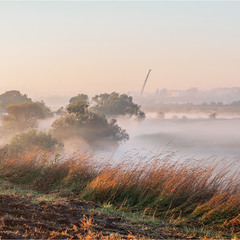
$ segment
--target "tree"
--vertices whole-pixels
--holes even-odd
[[[68,105],[67,108],[68,113],[57,119],[55,121],[52,126],[52,130],[53,136],[59,139],[64,139],[74,137],[78,137],[82,138],[90,144],[90,145],[95,146],[99,145],[100,142],[112,142],[116,143],[128,140],[129,139],[129,135],[117,125],[115,120],[108,121],[105,116],[100,114],[89,111],[88,105],[83,100],[78,100],[78,101]]]
[[[212,112],[214,113],[209,114],[209,119],[216,119],[218,114],[216,113],[218,112]]]
[[[25,94],[24,95],[19,92],[20,91],[14,90],[10,90],[12,91],[8,91],[0,95],[0,105],[4,110],[8,105],[13,104],[17,104],[27,102],[32,102],[31,98],[27,98],[29,97]]]
[[[17,128],[21,130],[26,129],[30,127],[35,127],[38,119],[43,119],[50,116],[51,111],[50,110],[43,102],[23,102],[25,103],[16,104],[12,104],[6,107],[6,108],[8,115],[2,119],[6,122],[11,120],[16,122]]]
[[[79,100],[84,101],[87,103],[88,103],[88,95],[84,94],[78,94],[78,95],[71,98],[69,102],[71,103],[69,104],[72,104],[78,102]]]
[[[42,150],[54,150],[59,147],[63,147],[62,143],[59,143],[55,138],[54,139],[50,133],[46,133],[32,129],[27,132],[19,134],[12,138],[12,139],[9,144],[5,145],[4,150],[12,153],[17,152],[21,152],[25,150],[37,149]]]
[[[140,106],[134,103],[132,97],[125,94],[121,94],[114,92],[110,93],[112,94],[107,94],[107,93],[94,96],[92,99],[93,103],[95,104],[93,108],[92,107],[93,111],[99,113],[104,114],[109,116],[114,115],[121,115],[136,116],[139,118],[145,118],[145,113],[140,110]]]
[[[69,113],[73,113],[77,115],[78,116],[79,116],[88,112],[88,108],[89,106],[88,102],[84,100],[79,99],[75,101],[74,101],[67,106],[67,110]]]
[[[39,106],[42,110],[41,111],[43,112],[44,118],[54,117],[53,116],[54,114],[53,113],[49,107],[47,106],[46,105],[44,101],[36,101],[38,102],[34,102],[39,105]]]

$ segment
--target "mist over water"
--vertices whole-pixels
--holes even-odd
[[[218,119],[209,119],[208,114],[198,113],[178,113],[170,112],[166,114],[164,119],[158,117],[157,112],[147,112],[145,120],[140,121],[133,118],[121,117],[117,118],[117,124],[122,128],[126,130],[129,135],[130,139],[117,147],[104,150],[98,149],[93,151],[96,155],[108,158],[120,159],[124,154],[129,153],[147,156],[155,155],[160,153],[166,155],[173,152],[176,159],[183,158],[190,158],[199,159],[213,157],[220,159],[234,159],[240,163],[240,119],[235,115],[218,116]],[[83,140],[75,138],[76,139],[67,139],[64,143],[66,152],[78,151],[83,150],[90,151],[91,147]],[[50,129],[53,122],[58,116],[38,121],[38,129],[46,132]],[[2,144],[13,136],[2,136],[0,140]]]
[[[120,145],[111,156],[115,159],[121,158],[125,153],[131,153],[133,157],[136,153],[141,156],[150,156],[161,154],[162,157],[170,154],[173,160],[187,159],[190,158],[197,160],[204,159],[216,160],[225,163],[233,163],[240,167],[240,140],[240,120],[236,118],[220,119],[208,119],[206,115],[201,118],[185,118],[163,119],[157,118],[155,114],[149,113],[144,121],[137,121],[132,119],[120,118],[118,119],[118,123],[122,128],[126,129],[130,136],[130,140]],[[113,153],[108,152],[109,156]]]
[[[122,128],[126,130],[130,137],[129,140],[121,144],[116,148],[111,148],[103,150],[98,149],[93,151],[95,154],[102,157],[119,159],[127,153],[137,154],[144,156],[148,156],[160,154],[166,155],[174,153],[175,159],[184,158],[191,158],[198,159],[214,157],[218,159],[234,159],[240,162],[240,140],[240,119],[228,115],[227,118],[209,119],[207,114],[199,114],[169,113],[165,115],[164,119],[159,118],[155,112],[147,112],[145,120],[140,121],[133,118],[121,117],[117,119],[117,124]],[[69,139],[64,142],[66,152],[78,151],[83,150],[90,151],[91,147],[83,140],[74,138],[73,139]],[[57,116],[49,119],[39,121],[38,129],[44,131],[48,131]]]
[[[160,160],[168,155],[174,161],[179,161],[187,159],[212,161],[213,160],[226,164],[231,164],[240,169],[240,120],[237,115],[225,115],[220,116],[216,119],[209,119],[209,115],[202,113],[178,113],[170,112],[166,113],[164,118],[160,118],[156,112],[146,112],[146,119],[141,121],[134,118],[121,117],[117,118],[117,124],[122,128],[126,130],[129,135],[130,139],[117,147],[102,149],[96,149],[92,150],[90,145],[82,139],[77,138],[67,139],[63,141],[64,145],[64,152],[70,154],[76,151],[86,151],[95,154],[96,158],[103,159],[111,159],[112,162],[118,162],[128,156],[130,160],[136,162],[144,159],[146,160],[158,155]],[[39,121],[38,129],[46,132],[50,129],[53,122],[59,116]],[[12,136],[2,136],[0,140],[1,144],[10,140]]]

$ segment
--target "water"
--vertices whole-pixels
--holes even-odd
[[[152,114],[147,114],[147,118],[143,121],[139,122],[132,120],[121,118],[123,119],[118,119],[118,123],[122,128],[126,129],[130,136],[130,140],[122,145],[116,150],[115,155],[117,157],[128,151],[135,149],[143,152],[156,153],[161,151],[166,153],[170,152],[174,152],[177,157],[183,156],[188,157],[192,157],[196,159],[215,157],[219,159],[233,159],[237,160],[240,159],[240,120],[236,118],[208,119],[207,117],[197,118],[177,118],[161,119]]]
[[[110,158],[118,162],[124,156],[129,155],[131,160],[143,157],[148,158],[160,154],[163,159],[166,155],[171,155],[171,159],[179,161],[186,159],[193,159],[197,160],[206,159],[210,159],[209,161],[215,159],[223,164],[234,164],[235,167],[240,169],[240,119],[235,116],[218,116],[218,119],[209,119],[208,114],[202,114],[170,113],[166,114],[164,119],[159,118],[156,112],[151,112],[146,114],[146,120],[140,121],[133,118],[117,118],[118,125],[127,130],[130,140],[122,144],[116,149],[106,150],[99,150],[95,152],[98,158]],[[82,142],[76,139],[72,139],[68,142],[64,142],[66,150],[72,152],[81,146],[87,146]],[[49,129],[54,119],[43,121],[39,124],[39,129],[44,130]]]

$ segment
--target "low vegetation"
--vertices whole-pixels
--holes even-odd
[[[240,229],[240,206],[239,175],[229,177],[228,169],[223,170],[219,170],[217,165],[189,165],[189,162],[177,163],[168,158],[155,157],[147,162],[146,159],[141,159],[143,163],[134,164],[126,161],[114,166],[110,166],[108,162],[99,164],[93,157],[84,153],[80,153],[70,156],[61,156],[48,153],[43,154],[40,152],[30,152],[26,154],[9,154],[1,152],[0,173],[1,179],[12,183],[27,189],[31,189],[43,194],[57,193],[62,197],[75,198],[94,201],[99,204],[107,204],[118,212],[125,213],[132,213],[144,216],[149,216],[155,219],[160,219],[165,222],[180,229],[179,231],[191,232],[194,236],[211,237],[240,237],[239,233]],[[222,232],[221,236],[216,234]]]

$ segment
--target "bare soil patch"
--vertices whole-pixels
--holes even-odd
[[[96,203],[76,200],[61,201],[52,203],[48,202],[41,202],[37,204],[32,203],[29,199],[6,194],[0,194],[0,237],[3,239],[82,239],[139,239],[144,238],[155,239],[178,238],[186,238],[188,237],[172,231],[167,231],[160,228],[147,227],[142,224],[136,224],[129,221],[118,215],[114,216],[103,214],[96,210],[99,206]]]

